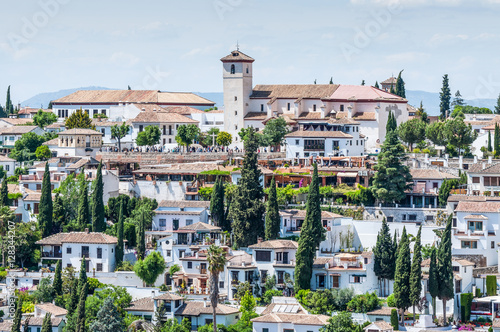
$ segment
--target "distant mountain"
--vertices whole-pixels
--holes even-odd
[[[439,93],[428,92],[422,91],[416,91],[406,90],[406,96],[409,103],[411,105],[418,108],[421,101],[426,112],[430,115],[436,116],[440,114],[440,100]],[[470,100],[464,99],[464,103],[468,105],[479,107],[485,107],[491,109],[493,112],[497,101],[494,99],[472,99]],[[453,95],[452,98],[453,101]]]
[[[50,101],[58,99],[68,95],[80,90],[110,90],[109,88],[101,87],[92,86],[88,87],[84,87],[71,89],[62,90],[54,92],[41,93],[21,103],[21,106],[34,107],[38,107],[47,108]]]
[[[410,105],[417,107],[419,107],[421,100],[423,103],[423,107],[429,115],[439,115],[439,103],[440,105],[439,93],[411,90],[407,90],[406,95]],[[110,90],[109,88],[90,86],[92,87],[86,87],[62,90],[55,92],[41,93],[21,103],[22,106],[38,107],[42,106],[47,107],[49,102],[63,97],[79,90]],[[212,101],[215,102],[218,108],[223,108],[223,92],[194,92],[194,93]],[[467,105],[490,108],[493,111],[497,101],[494,99],[473,99],[471,100],[463,100]]]

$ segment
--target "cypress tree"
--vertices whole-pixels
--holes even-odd
[[[84,287],[86,286],[87,282],[86,266],[86,262],[85,258],[86,257],[82,258],[81,265],[79,273],[78,286],[78,290],[79,296]]]
[[[295,280],[295,286],[297,290],[310,288],[310,283],[312,276],[313,263],[315,256],[315,252],[321,242],[325,236],[325,231],[322,225],[321,218],[319,187],[319,181],[318,176],[317,165],[315,162],[314,167],[312,181],[309,187],[309,192],[306,205],[306,216],[301,231],[298,243],[298,247],[296,255]]]
[[[394,84],[391,84],[390,91],[391,94],[396,94],[395,88]]]
[[[398,233],[396,228],[394,233],[393,240],[393,255],[396,260],[398,253]]]
[[[491,132],[489,129],[488,134],[488,141],[487,150],[488,152],[492,152],[492,147],[491,136]]]
[[[92,226],[94,232],[101,232],[105,231],[106,227],[104,216],[103,190],[102,167],[102,161],[98,165],[97,171],[96,178],[93,184],[92,199]]]
[[[258,138],[254,128],[250,127],[244,144],[245,148],[245,155],[241,172],[241,177],[234,196],[230,204],[229,219],[232,220],[232,225],[234,238],[234,242],[237,247],[246,247],[256,242],[259,237],[264,237],[264,218],[265,206],[262,200],[264,195],[261,183],[262,172],[258,169],[258,157],[257,153],[258,143]]]
[[[495,153],[495,155],[498,155],[500,152],[500,128],[498,124],[498,123],[495,124],[494,139],[494,144],[493,149]]]
[[[410,299],[413,306],[413,315],[415,321],[415,307],[419,302],[421,298],[422,285],[421,284],[422,276],[421,265],[422,261],[421,248],[421,234],[422,226],[420,226],[416,239],[414,246],[414,250],[413,259],[411,267],[410,282]]]
[[[63,295],[62,288],[62,275],[61,260],[58,260],[55,271],[54,279],[53,284],[53,288],[56,295]]]
[[[89,222],[90,218],[89,214],[88,191],[88,184],[85,178],[84,172],[78,176],[79,178],[79,190],[80,194],[79,195],[78,207],[77,224],[82,232],[87,226]]]
[[[53,208],[53,221],[55,233],[60,232],[64,224],[64,222],[66,218],[65,213],[66,215],[66,211],[64,206],[64,202],[61,196],[57,193],[54,199]]]
[[[279,208],[277,198],[277,192],[275,180],[274,175],[271,181],[267,205],[265,221],[265,239],[270,240],[278,238],[280,230],[280,222],[281,224],[279,213]]]
[[[10,84],[8,87],[7,94],[6,98],[5,111],[7,115],[10,114],[14,113],[14,107],[11,99],[11,95],[10,91],[11,87]]]
[[[52,332],[51,314],[49,313],[47,313],[44,318],[42,325],[42,327],[41,332]]]
[[[450,109],[451,92],[449,87],[449,83],[448,76],[446,73],[443,77],[442,89],[440,93],[440,118],[444,120],[446,117]]]
[[[90,330],[93,332],[101,332],[122,331],[123,329],[122,322],[123,324],[123,319],[114,304],[112,297],[107,297],[104,301],[102,305],[97,314],[96,319],[90,326]]]
[[[11,327],[11,332],[20,332],[21,327],[22,311],[22,302],[23,304],[22,298],[18,298],[17,305],[14,316],[13,320],[13,324]]]
[[[115,255],[116,265],[118,266],[122,264],[124,253],[124,211],[123,200],[121,200],[120,203],[120,208],[118,221],[117,228],[118,241],[117,246],[115,250]]]
[[[53,228],[53,219],[52,221],[53,213],[53,209],[51,191],[51,185],[49,168],[47,161],[45,168],[42,184],[42,190],[40,199],[39,208],[38,222],[41,228],[42,232],[42,237],[46,237],[52,234]]]
[[[403,80],[401,75],[403,71],[404,70],[401,70],[397,78],[395,92],[395,94],[403,98],[406,98],[405,89],[405,84]]]
[[[5,172],[0,190],[0,204],[3,206],[9,206],[8,190],[7,177]]]
[[[3,107],[0,105],[0,118],[4,118],[8,116],[7,115]]]
[[[142,208],[140,208],[139,214],[140,212],[139,225],[137,235],[137,244],[136,248],[137,254],[138,259],[143,260],[144,260],[145,256],[145,217],[146,211]]]
[[[437,264],[436,257],[436,248],[432,247],[431,255],[430,257],[429,280],[429,292],[432,298],[433,314],[434,319],[436,316],[436,297],[437,297],[439,293],[438,278]]]
[[[451,249],[451,228],[452,216],[450,215],[445,229],[442,235],[441,241],[438,252],[437,257],[438,285],[438,297],[443,301],[443,312],[444,324],[447,325],[446,314],[446,302],[454,297],[453,280],[452,258]]]
[[[379,85],[377,80],[374,86],[375,88],[379,89]]]
[[[224,203],[224,192],[223,185],[221,177],[217,177],[211,194],[210,207],[210,212],[213,221],[215,225],[221,227],[224,223],[225,216]]]
[[[68,318],[72,316],[76,311],[78,303],[78,288],[79,282],[77,279],[73,281],[73,283],[71,291],[70,298],[67,304],[66,308],[68,312]]]
[[[87,297],[88,289],[88,285],[85,281],[85,283],[83,287],[80,292],[78,307],[76,313],[76,332],[85,332],[86,328],[85,323],[86,323],[85,302]]]
[[[411,305],[410,294],[410,280],[411,262],[409,244],[409,239],[408,239],[405,227],[404,226],[402,235],[399,246],[396,264],[394,287],[394,294],[396,306],[400,311],[401,318],[403,319],[405,310]]]
[[[388,119],[386,125],[386,137],[387,137],[389,133],[397,129],[397,123],[394,115],[391,110],[388,115]]]
[[[394,258],[393,245],[387,222],[384,217],[381,228],[377,236],[377,240],[376,245],[373,251],[374,255],[374,273],[382,282],[384,286],[380,288],[383,296],[387,295],[386,281],[393,279],[395,266],[394,263]]]

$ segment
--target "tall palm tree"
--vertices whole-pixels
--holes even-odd
[[[218,304],[219,290],[219,274],[224,271],[226,260],[226,255],[224,250],[220,247],[213,245],[211,245],[208,250],[208,254],[207,258],[208,262],[208,269],[210,276],[209,280],[210,294],[210,298],[213,314],[213,331],[217,332],[216,313],[216,308]]]

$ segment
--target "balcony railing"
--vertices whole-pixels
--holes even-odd
[[[42,252],[42,257],[45,258],[62,258],[62,253],[58,252]]]

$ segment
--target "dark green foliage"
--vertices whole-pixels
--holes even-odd
[[[53,285],[52,284],[55,294],[56,295],[63,295],[62,286],[62,275],[61,260],[58,260],[56,266],[54,278]]]
[[[473,294],[471,293],[463,293],[461,294],[460,295],[460,302],[461,316],[461,320],[462,322],[466,322],[470,321],[471,309]]]
[[[222,177],[218,176],[216,180],[212,191],[210,203],[210,213],[213,221],[215,225],[220,227],[225,226],[227,227],[225,220],[224,196],[224,186]],[[228,229],[224,229],[225,231]]]
[[[460,115],[461,114],[493,114],[493,112],[488,108],[482,107],[478,107],[466,105],[464,106],[455,106],[451,114],[451,117],[456,117]]]
[[[397,309],[392,309],[391,312],[391,316],[390,321],[393,328],[393,330],[399,330],[399,325]]]
[[[446,301],[453,299],[454,294],[453,283],[452,255],[451,250],[451,231],[452,215],[450,215],[445,229],[441,238],[441,241],[438,252],[437,257],[438,285],[438,296],[443,302],[443,312],[444,322],[447,322],[446,317]]]
[[[491,135],[491,131],[488,131],[488,137],[487,150],[488,152],[492,152],[493,151],[492,146]]]
[[[42,231],[42,237],[46,237],[52,234],[53,228],[53,208],[51,192],[51,184],[48,163],[46,163],[42,183],[42,189],[40,201],[39,205],[39,209],[38,222]]]
[[[197,140],[200,135],[200,130],[198,126],[194,124],[191,124],[187,125],[180,125],[177,129],[177,134],[175,138],[176,142],[180,145],[181,145],[185,146],[187,150],[192,143],[196,140]]]
[[[352,299],[354,295],[352,288],[345,288],[343,289],[328,289],[312,291],[306,290],[300,290],[296,296],[302,305],[304,305],[311,313],[318,314],[324,314],[329,315],[335,311],[343,311],[347,310],[347,305]]]
[[[87,297],[87,293],[88,287],[86,281],[80,291],[78,307],[76,313],[76,332],[85,332],[86,330],[86,321],[85,306],[85,302]]]
[[[118,146],[120,152],[121,150],[121,139],[126,136],[129,132],[130,130],[130,126],[125,122],[123,122],[121,126],[116,125],[112,126],[111,129],[111,137],[117,140],[118,142]]]
[[[75,280],[73,283],[69,300],[67,303],[66,308],[68,311],[68,317],[72,316],[76,311],[79,297],[78,296],[78,285],[79,283]]]
[[[464,122],[464,118],[458,115],[457,117],[446,121],[445,128],[445,134],[449,143],[450,144],[458,149],[459,154],[462,154],[462,150],[464,150],[472,144],[476,140],[477,136],[477,132],[473,130],[471,125]]]
[[[49,125],[57,121],[57,115],[51,112],[46,112],[40,109],[38,111],[33,118],[33,124],[42,128],[44,128]]]
[[[123,319],[115,306],[111,297],[105,299],[103,304],[99,310],[97,314],[96,319],[90,326],[90,330],[94,332],[116,332],[123,331]]]
[[[258,167],[258,157],[256,152],[258,147],[255,128],[249,127],[248,136],[244,143],[245,149],[245,155],[241,172],[241,178],[238,185],[230,206],[229,217],[232,221],[233,232],[234,236],[234,242],[237,247],[244,247],[256,243],[258,237],[264,237],[264,217],[265,207],[263,201],[264,194],[260,179],[262,174]]]
[[[500,114],[500,94],[497,99],[497,103],[495,107],[495,112],[496,114]]]
[[[5,110],[6,116],[1,116],[4,117],[5,117],[9,114],[13,114],[14,112],[14,107],[11,98],[10,90],[11,86],[9,84],[7,92],[5,107]]]
[[[435,122],[431,124],[428,125],[426,131],[426,138],[436,145],[443,145],[443,146],[447,145],[447,139],[445,129],[445,122]]]
[[[394,250],[392,241],[391,236],[389,232],[389,227],[385,218],[384,217],[381,228],[377,236],[377,240],[376,245],[373,250],[374,256],[374,272],[377,277],[382,280],[383,284],[383,295],[386,295],[387,289],[385,282],[394,278],[395,264]]]
[[[464,101],[461,94],[459,90],[457,90],[455,94],[455,97],[451,104],[452,107],[456,108],[458,106],[464,106]]]
[[[441,206],[445,206],[447,204],[447,200],[449,196],[452,189],[454,189],[458,188],[459,184],[459,180],[455,179],[444,179],[439,189],[438,196],[439,203]]]
[[[320,332],[358,332],[359,330],[357,325],[353,322],[352,318],[351,313],[343,311],[344,312],[339,312],[328,320],[328,324],[321,328],[320,327]]]
[[[374,310],[380,307],[383,303],[383,301],[379,299],[375,292],[369,293],[367,292],[366,294],[362,294],[354,296],[352,300],[347,304],[347,310],[351,312],[362,313],[366,313],[370,311]]]
[[[161,132],[158,126],[149,125],[144,128],[144,131],[137,133],[136,144],[139,146],[152,146],[158,144],[160,140],[161,134]],[[179,128],[181,127],[180,125]]]
[[[421,244],[421,234],[422,226],[420,226],[415,242],[414,247],[414,252],[413,259],[411,267],[410,282],[410,299],[414,309],[414,320],[415,318],[415,306],[420,302],[421,296],[422,287],[421,283],[422,277],[421,265],[422,261]]]
[[[486,276],[486,292],[488,296],[493,296],[497,295],[497,279],[495,275],[490,275]]]
[[[4,174],[1,187],[0,190],[0,205],[3,206],[9,206],[8,189],[7,183],[7,179],[6,174]]]
[[[85,178],[84,172],[78,176],[79,182],[79,194],[80,192],[78,203],[77,225],[78,225],[80,231],[82,231],[86,228],[90,221],[89,209],[88,190],[88,184]]]
[[[399,241],[394,282],[394,295],[396,303],[397,308],[403,313],[411,304],[410,293],[410,285],[411,263],[409,243],[405,227],[404,227],[400,242]]]
[[[440,117],[441,119],[445,119],[450,109],[451,92],[450,92],[448,75],[446,73],[443,77],[442,89],[440,93]]]
[[[110,197],[108,200],[108,204],[105,210],[107,218],[112,220],[115,224],[118,222],[119,216],[121,209],[122,203],[123,205],[124,220],[130,216],[131,210],[133,210],[132,205],[133,204],[135,205],[136,198],[132,199],[127,195],[122,194],[117,197]]]
[[[495,123],[494,137],[494,141],[493,150],[495,151],[495,155],[498,155],[500,152],[500,126],[497,124],[499,123]]]
[[[265,239],[270,240],[277,239],[279,235],[280,229],[280,224],[281,222],[279,214],[279,208],[277,198],[277,193],[275,180],[274,175],[271,181],[266,211],[265,228]]]
[[[285,135],[289,133],[286,121],[283,117],[280,117],[268,120],[263,131],[264,137],[268,145],[275,146],[279,146],[283,144]]]
[[[374,87],[378,89],[379,89],[379,86],[378,81],[376,81]]]
[[[115,250],[115,254],[116,266],[118,266],[122,263],[124,254],[124,207],[123,200],[120,205],[120,210],[117,227],[117,234],[118,242]]]
[[[102,168],[102,160],[99,164],[97,171],[96,178],[93,183],[92,198],[92,226],[94,232],[103,232],[106,228],[104,217],[103,189]]]
[[[22,313],[22,306],[23,302],[22,298],[19,298],[17,301],[16,308],[13,320],[13,324],[11,328],[11,332],[20,332],[21,327]]]
[[[394,115],[391,110],[390,112],[389,110],[388,119],[386,125],[386,137],[392,131],[396,130],[397,128],[397,123]]]
[[[309,289],[312,275],[312,267],[315,256],[315,252],[321,242],[325,236],[325,231],[322,225],[321,218],[321,214],[319,188],[319,182],[317,168],[317,164],[314,164],[314,169],[306,205],[306,216],[301,231],[300,237],[298,243],[298,249],[296,255],[295,280],[295,290],[305,289]]]
[[[49,313],[47,313],[44,318],[42,325],[42,327],[41,332],[52,332],[51,314]]]
[[[373,178],[372,189],[374,195],[379,201],[392,203],[400,201],[406,197],[406,190],[411,189],[412,178],[408,167],[402,163],[407,159],[403,147],[398,140],[396,131],[390,131],[387,135],[378,157],[378,164],[374,166],[376,172]]]
[[[426,125],[421,119],[415,118],[402,123],[397,130],[398,130],[398,135],[402,141],[408,144],[409,151],[413,151],[413,144],[421,141],[425,139]]]
[[[135,263],[134,267],[134,271],[139,278],[147,285],[153,285],[158,277],[160,275],[164,272],[166,267],[165,262],[162,256],[157,251],[153,251],[143,260],[139,260]]]
[[[78,291],[79,295],[81,294],[82,290],[87,284],[87,279],[86,268],[85,259],[82,259],[82,260],[79,273],[78,286]],[[85,292],[87,292],[88,288],[86,288]]]
[[[87,113],[82,110],[82,107],[71,114],[65,121],[65,128],[68,129],[79,128],[90,129],[94,129],[94,127],[92,123],[92,120]]]
[[[429,280],[429,292],[433,300],[433,315],[435,318],[436,314],[436,304],[435,302],[437,297],[439,293],[438,278],[437,255],[436,251],[437,251],[435,247],[432,247],[431,255],[430,257]]]
[[[136,249],[137,253],[137,257],[139,260],[143,260],[145,256],[145,224],[147,216],[147,212],[145,208],[141,208],[141,211],[139,211],[139,222],[137,234],[137,245]]]
[[[59,193],[56,193],[53,204],[53,219],[54,229],[55,233],[60,232],[62,228],[64,225],[66,214],[66,212],[63,199]]]
[[[137,235],[136,228],[135,224],[126,222],[125,224],[124,222],[124,236],[127,241],[129,247],[133,247],[136,246],[137,243],[136,238],[137,240]]]
[[[403,71],[404,70],[401,70],[397,78],[395,90],[395,94],[403,98],[406,98],[405,89],[405,84],[403,80],[401,75]]]

